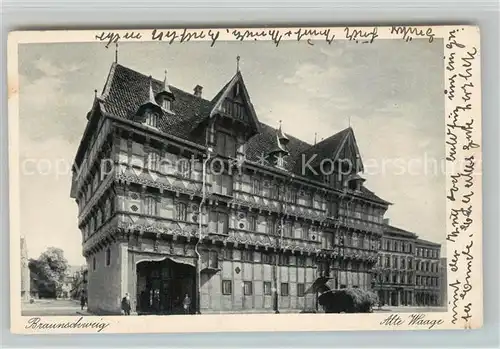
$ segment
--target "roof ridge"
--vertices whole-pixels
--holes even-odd
[[[298,141],[305,144],[309,146],[313,146],[311,144],[297,137],[292,135],[289,133],[287,133],[287,137],[289,138],[293,138],[296,141]],[[270,129],[275,130],[276,130],[276,128],[268,124],[261,121],[260,120],[260,124],[270,128]]]
[[[143,77],[147,79],[151,76],[152,82],[159,84],[163,84],[163,81],[155,78],[151,75],[147,75],[141,72],[134,69],[118,63],[112,63],[115,64],[117,68],[118,66],[122,68],[130,71]],[[195,95],[182,89],[174,85],[170,84],[167,86],[183,93],[194,96]],[[210,103],[211,101],[205,98],[201,97],[196,97]]]
[[[344,132],[348,131],[350,129],[352,130],[351,126],[341,130],[326,138],[322,140],[314,145],[312,146],[314,147],[319,146],[323,144],[332,139],[332,138],[341,134]]]
[[[309,150],[315,147],[337,135],[352,128],[350,126],[340,131],[339,131],[318,143],[314,145],[302,139],[292,135],[287,132],[287,136],[293,138],[297,141],[299,141],[306,145],[310,146]],[[131,71],[145,78],[149,78],[150,76],[143,73],[134,69],[119,63],[113,62],[112,66],[113,70],[113,74],[116,67],[120,67],[127,70]],[[201,97],[197,97],[209,103],[213,103],[218,94],[225,90],[227,87],[236,76],[242,73],[238,72],[232,76],[229,80],[217,93],[211,100]],[[182,89],[174,85],[169,84],[169,87],[173,89],[189,95],[195,95]],[[152,81],[162,85],[163,82],[151,76]],[[274,129],[274,127],[270,125],[263,122],[259,121],[261,125],[262,124],[269,127]]]

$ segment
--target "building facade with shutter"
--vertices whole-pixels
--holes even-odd
[[[113,62],[102,93],[95,97],[74,163],[71,194],[79,208],[78,222],[82,235],[82,245],[88,268],[88,309],[97,313],[120,313],[120,299],[129,293],[132,303],[132,311],[145,314],[182,313],[182,302],[186,295],[191,299],[191,312],[297,312],[317,309],[315,295],[305,292],[318,276],[329,276],[331,288],[359,287],[367,289],[371,287],[371,269],[376,261],[383,231],[383,216],[390,204],[366,188],[360,175],[363,165],[352,128],[348,128],[316,144],[310,144],[284,133],[281,126],[272,127],[259,121],[239,70],[212,99],[205,99],[198,84],[191,94],[168,84],[167,79],[160,81]]]

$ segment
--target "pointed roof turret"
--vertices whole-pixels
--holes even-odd
[[[282,139],[280,135],[282,135],[281,127],[276,131],[276,135],[273,138],[273,144],[271,150],[267,153],[270,158],[270,162],[274,165],[280,168],[284,169],[285,162],[284,158],[289,155],[289,153],[284,144]]]
[[[137,111],[138,116],[139,115],[143,115],[146,110],[149,109],[157,110],[161,113],[161,108],[157,103],[153,92],[152,83],[152,78],[150,75],[148,79],[149,86],[148,91],[148,95],[146,99],[139,107]]]
[[[168,85],[167,72],[168,72],[165,68],[164,75],[164,79],[163,83],[162,88],[158,93],[157,96],[160,96],[165,95],[170,97],[173,99],[175,99],[175,97],[170,88],[169,83]]]
[[[284,147],[280,141],[278,134],[277,134],[273,142],[273,148],[272,146],[270,153],[269,151],[269,155],[273,155],[278,153],[282,153],[284,155],[288,155],[288,152]]]
[[[282,122],[280,119],[279,124],[278,134],[277,132],[278,139],[283,146],[285,146],[289,143],[289,139],[282,130]]]

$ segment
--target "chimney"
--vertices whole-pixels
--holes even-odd
[[[383,221],[384,224],[386,225],[390,225],[390,219],[388,218],[384,218]]]
[[[194,96],[199,97],[201,98],[202,94],[202,91],[203,87],[199,85],[196,85],[194,89]]]

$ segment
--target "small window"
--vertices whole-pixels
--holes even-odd
[[[111,262],[111,252],[109,246],[106,250],[105,257],[105,264],[106,266],[110,266]]]
[[[256,218],[253,216],[249,216],[248,219],[248,230],[251,231],[256,231]]]
[[[244,281],[244,295],[252,295],[253,291],[252,282],[250,281]]]
[[[223,212],[211,211],[209,214],[209,230],[214,233],[221,234],[227,234],[228,232],[228,225],[229,221],[228,214]]]
[[[298,283],[297,286],[297,293],[298,297],[304,297],[305,293],[305,284],[301,283]]]
[[[210,251],[209,254],[209,259],[208,264],[210,268],[218,269],[218,253],[215,251]]]
[[[289,284],[287,283],[281,283],[281,296],[288,296],[289,294]]]
[[[263,285],[264,291],[264,295],[271,295],[272,293],[272,287],[271,282],[264,282]]]
[[[275,256],[269,253],[263,253],[262,258],[262,262],[265,264],[274,264],[275,262]]]
[[[148,154],[146,168],[150,169],[151,170],[157,170],[159,169],[160,157],[159,153],[155,151],[153,151]]]
[[[93,257],[92,264],[92,268],[95,272],[96,268],[96,259],[97,258]]]
[[[184,203],[177,203],[176,206],[176,219],[180,221],[187,221],[187,205]]]
[[[223,280],[222,283],[222,294],[225,295],[231,295],[232,293],[232,284],[231,280]]]
[[[154,216],[157,214],[156,211],[156,202],[155,198],[151,197],[146,197],[145,202],[145,210],[147,215]]]
[[[254,261],[254,255],[252,250],[244,250],[242,260],[245,261]]]
[[[226,249],[224,249],[224,259],[231,260],[233,259],[233,250],[228,248]]]
[[[177,174],[180,176],[184,178],[190,178],[190,163],[188,159],[187,159],[181,158],[183,159],[179,159],[177,163]]]
[[[253,194],[260,195],[260,181],[257,179],[253,179],[252,184],[252,192]]]
[[[166,110],[171,111],[172,103],[172,101],[171,100],[167,98],[163,98],[162,105],[162,107]]]
[[[152,113],[150,112],[146,114],[145,124],[148,126],[156,128],[158,127],[158,116],[156,113]]]
[[[280,258],[280,265],[288,265],[290,264],[290,260],[289,255],[285,255],[281,254],[279,260]]]

